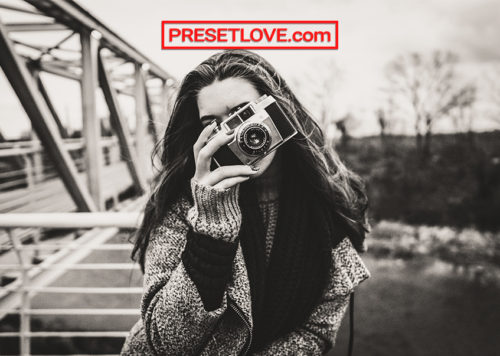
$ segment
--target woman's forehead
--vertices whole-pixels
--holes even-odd
[[[207,115],[222,116],[227,115],[230,109],[244,102],[249,102],[258,99],[260,95],[251,82],[242,78],[228,78],[221,81],[217,81],[201,89],[197,97],[197,101],[200,117]]]

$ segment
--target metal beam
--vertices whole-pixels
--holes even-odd
[[[54,59],[54,57],[52,54],[52,58],[53,58],[50,62],[52,65],[60,67],[66,69],[73,68],[71,67],[81,68],[82,64],[82,63],[80,59],[76,60],[68,60]],[[77,51],[79,55],[80,53],[81,55],[81,51]]]
[[[115,89],[118,94],[124,95],[132,97],[134,97],[134,93],[130,90],[125,88],[126,89],[121,89],[117,88]]]
[[[79,74],[74,72],[69,69],[65,69],[59,66],[56,66],[49,62],[42,61],[38,61],[37,64],[39,70],[55,75],[56,75],[69,79],[73,80],[80,81],[82,76]]]
[[[14,11],[19,12],[36,15],[47,16],[42,13],[36,10],[28,9],[23,8],[15,6],[4,4],[0,4],[0,9],[4,9]]]
[[[98,54],[99,82],[103,91],[104,97],[108,106],[110,114],[110,121],[115,131],[119,141],[121,152],[126,162],[137,191],[141,194],[145,191],[145,180],[138,168],[137,163],[137,156],[132,146],[132,140],[128,129],[128,125],[121,113],[116,92],[112,86],[109,75],[105,66],[104,61],[100,53]]]
[[[51,100],[45,87],[39,75],[39,71],[35,69],[31,72],[36,81],[39,90],[48,108],[51,113],[54,120],[58,128],[61,137],[64,139],[68,138],[68,134],[66,128],[63,126],[59,116],[53,105]]]
[[[42,52],[48,50],[48,48],[43,46],[26,43],[18,40],[13,39],[12,41],[14,44],[26,47],[32,49]]]
[[[111,227],[133,229],[137,228],[143,213],[137,212],[98,212],[96,213],[12,213],[0,214],[0,228],[36,228],[59,229],[80,229],[107,228]]]
[[[32,125],[43,144],[66,188],[80,211],[95,211],[96,208],[88,192],[78,179],[77,170],[70,156],[63,148],[63,143],[61,138],[58,133],[56,125],[50,119],[50,114],[24,62],[16,52],[1,21],[0,22],[0,61],[0,65],[18,97],[22,105],[31,121]]]
[[[93,248],[104,244],[120,231],[117,227],[101,229],[94,229],[85,233],[77,239],[61,246],[60,250],[46,258],[38,266],[42,268],[35,267],[28,271],[31,293],[33,295],[40,291],[47,290],[52,283],[66,272],[62,269],[42,269],[46,266],[50,266],[56,264],[77,264],[92,252]],[[11,293],[0,298],[0,309],[13,309],[19,306],[20,299],[17,293]],[[139,211],[144,205],[144,197],[130,202],[125,202],[120,204],[120,210],[128,212]],[[2,224],[10,224],[15,223],[15,219],[12,220],[4,214],[0,214],[0,226],[5,226]],[[49,223],[57,221],[62,222],[60,216],[51,218],[46,216],[41,217],[37,214],[40,217],[38,219]],[[130,225],[140,222],[133,216],[125,218]],[[14,289],[20,286],[18,281],[14,281],[8,286]],[[32,220],[30,215],[26,215],[22,220],[29,224]],[[63,220],[68,221],[73,221],[80,220],[68,216]],[[0,320],[5,315],[0,312]],[[133,293],[131,290],[126,293]],[[122,293],[119,291],[114,293]],[[58,292],[53,290],[51,292]]]
[[[141,64],[149,62],[150,68],[149,72],[162,79],[176,79],[124,40],[117,34],[108,28],[73,0],[25,0],[42,12],[54,18],[58,21],[79,32],[84,28],[88,30],[95,30],[102,34],[101,46],[111,49],[127,59]]]
[[[57,43],[53,46],[46,51],[48,52],[43,52],[43,54],[47,54],[56,49],[60,49],[60,45],[61,46],[72,37],[76,34],[75,33],[73,30],[71,33],[63,38]]]
[[[143,78],[143,73],[142,66],[136,63],[135,66],[135,84],[134,88],[135,104],[135,111],[136,125],[135,130],[136,146],[136,150],[138,158],[138,163],[141,171],[146,172],[146,162],[148,162],[146,151],[146,145],[148,122],[146,110],[145,89],[145,84]]]
[[[82,53],[82,75],[81,86],[83,129],[82,131],[85,144],[85,157],[88,189],[96,205],[100,211],[104,209],[104,202],[102,190],[101,174],[103,162],[102,155],[102,150],[100,146],[101,130],[100,121],[97,115],[96,96],[96,92],[98,88],[98,55],[99,41],[88,31],[81,31],[80,38]]]
[[[146,109],[148,117],[148,130],[152,136],[154,140],[155,144],[158,140],[158,134],[156,124],[155,116],[153,112],[151,103],[146,85],[144,85],[144,89],[145,99]]]
[[[31,32],[52,31],[57,31],[70,30],[66,26],[58,23],[10,23],[5,25],[8,32]]]
[[[169,119],[170,119],[170,110],[171,112],[170,103],[170,87],[167,82],[168,81],[163,81],[162,86],[161,97],[160,101],[163,105],[162,106],[162,119],[161,123],[166,127],[167,127]]]

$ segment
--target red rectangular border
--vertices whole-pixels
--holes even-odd
[[[331,21],[272,21],[268,20],[264,21],[237,21],[233,20],[227,21],[221,21],[217,20],[209,21],[186,21],[161,21],[162,30],[161,31],[161,50],[172,49],[333,49],[337,50],[339,45],[339,37],[338,33],[339,29],[339,20]],[[309,46],[175,46],[164,46],[164,35],[165,24],[335,24],[335,46],[315,46],[317,47]]]

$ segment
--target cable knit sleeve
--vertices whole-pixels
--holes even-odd
[[[211,334],[228,307],[228,299],[225,290],[231,271],[232,262],[236,253],[237,239],[241,222],[241,215],[238,204],[238,185],[224,190],[198,184],[194,179],[191,183],[194,200],[194,206],[183,196],[169,208],[161,224],[154,228],[150,236],[145,258],[144,291],[141,301],[141,313],[145,339],[152,354],[161,355],[176,355],[197,354],[209,340]]]
[[[217,189],[210,186],[203,185],[192,179],[191,184],[194,206],[187,212],[187,219],[190,226],[187,236],[187,243],[182,255],[182,259],[187,272],[196,286],[204,305],[207,311],[217,310],[223,302],[224,292],[231,275],[232,263],[236,254],[237,246],[237,238],[241,224],[241,213],[238,202],[239,192],[239,185],[226,189]]]
[[[229,242],[233,242],[238,235],[241,224],[241,213],[238,201],[239,195],[239,184],[226,189],[221,189],[199,183],[193,178],[191,181],[191,188],[194,202],[194,206],[187,212],[187,219],[192,228],[195,232],[210,236],[218,240]]]

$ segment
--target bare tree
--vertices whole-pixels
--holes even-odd
[[[474,110],[474,104],[476,99],[476,95],[477,89],[474,85],[468,84],[458,92],[453,103],[451,103],[453,107],[449,110],[449,114],[452,119],[454,127],[456,132],[467,133],[472,133],[473,120],[476,116]]]
[[[391,62],[387,68],[386,75],[389,82],[389,89],[393,96],[397,98],[397,102],[410,107],[414,117],[414,125],[417,141],[417,147],[425,153],[429,153],[432,131],[434,126],[437,121],[447,116],[452,109],[459,105],[467,90],[458,82],[455,67],[458,62],[458,56],[450,52],[440,51],[435,51],[427,56],[416,53],[400,56]]]
[[[334,103],[334,99],[338,92],[341,80],[341,71],[333,59],[325,60],[315,59],[307,69],[306,71],[295,74],[292,78],[291,83],[295,91],[314,116],[325,134],[326,143],[329,145],[333,144],[333,136],[330,134],[336,126],[336,119],[338,116]]]
[[[494,123],[500,124],[500,64],[497,63],[491,67],[489,72],[485,73],[484,77],[486,84],[486,88],[488,92],[488,100],[492,110],[490,110],[489,117]]]
[[[351,135],[352,132],[356,131],[362,123],[362,120],[356,115],[350,112],[349,112],[344,115],[338,119],[333,122],[341,136],[340,136],[339,140],[334,143],[339,143],[344,146],[346,145],[352,136]]]
[[[378,108],[375,113],[380,130],[380,135],[383,140],[391,132],[394,121],[395,107],[394,98],[391,96],[389,96],[386,105]]]
[[[380,135],[382,138],[383,139],[385,137],[387,128],[387,117],[385,111],[381,108],[379,108],[376,113],[378,122],[380,127]]]

